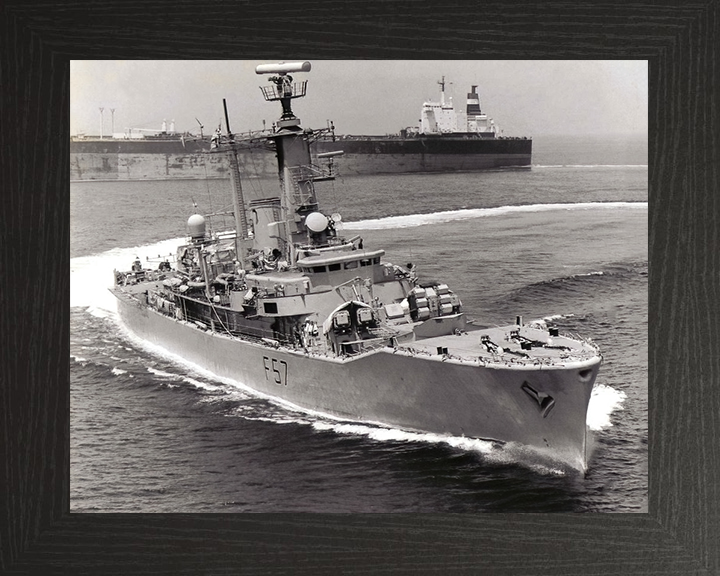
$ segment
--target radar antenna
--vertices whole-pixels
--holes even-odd
[[[261,65],[256,67],[256,74],[278,74],[269,78],[276,86],[260,87],[266,101],[280,101],[282,106],[282,115],[277,124],[280,129],[299,125],[299,121],[292,112],[291,105],[291,99],[304,97],[306,93],[307,80],[295,83],[289,72],[309,72],[311,68],[310,62],[296,62],[292,63],[285,63]]]

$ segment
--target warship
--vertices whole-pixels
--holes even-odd
[[[225,105],[226,130],[211,153],[227,156],[232,184],[231,227],[215,226],[216,214],[191,214],[187,222],[187,237],[174,256],[148,266],[138,258],[127,271],[115,271],[111,291],[117,299],[119,319],[131,333],[218,375],[297,408],[339,419],[407,430],[517,444],[586,472],[588,464],[586,416],[591,393],[603,357],[593,341],[567,335],[542,321],[524,322],[519,315],[506,326],[483,326],[467,318],[459,295],[443,282],[423,282],[412,264],[402,266],[384,261],[384,249],[365,246],[362,237],[343,237],[341,214],[322,211],[317,192],[335,176],[334,151],[319,159],[328,165],[314,164],[309,147],[328,130],[304,129],[292,110],[292,100],[306,95],[307,80],[295,81],[292,75],[311,71],[309,61],[258,65],[256,74],[269,74],[270,84],[261,88],[264,99],[281,104],[282,114],[270,135],[241,138],[231,132]],[[238,159],[239,150],[255,146],[272,147],[276,154],[278,185],[272,196],[245,201]]]

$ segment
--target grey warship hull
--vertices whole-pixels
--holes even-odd
[[[600,357],[539,368],[537,364],[524,364],[505,359],[500,362],[456,360],[434,351],[447,340],[473,339],[473,332],[460,336],[437,337],[424,340],[422,348],[408,346],[380,347],[359,355],[334,358],[278,347],[258,339],[254,342],[203,329],[190,322],[174,319],[149,308],[127,293],[115,290],[119,315],[125,327],[138,337],[218,376],[236,381],[260,393],[304,409],[343,419],[378,424],[407,430],[522,444],[582,471],[586,469],[586,418],[588,402],[600,365]],[[527,391],[528,387],[553,402],[549,407]]]

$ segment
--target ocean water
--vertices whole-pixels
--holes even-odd
[[[220,379],[128,334],[118,322],[110,287],[113,268],[127,268],[133,259],[169,254],[184,235],[186,218],[196,210],[207,212],[226,208],[217,198],[230,189],[229,181],[80,182],[71,184],[71,511],[76,512],[647,512],[648,372],[647,364],[648,302],[648,168],[646,142],[637,138],[535,138],[532,169],[469,173],[342,177],[318,192],[325,211],[342,213],[345,236],[361,235],[367,248],[385,248],[387,262],[415,263],[422,279],[443,279],[461,296],[467,314],[481,323],[507,323],[520,314],[526,319],[551,318],[562,330],[594,339],[605,356],[587,414],[593,449],[586,476],[513,445],[500,446],[467,438],[411,433],[299,412],[248,391],[241,383]],[[244,183],[247,198],[274,194],[276,183],[250,179]]]

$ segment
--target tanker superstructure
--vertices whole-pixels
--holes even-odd
[[[587,466],[585,419],[590,396],[602,358],[595,344],[567,336],[539,322],[524,324],[519,316],[507,326],[483,327],[467,321],[459,296],[445,283],[422,283],[414,269],[383,262],[384,249],[366,247],[359,237],[343,238],[339,231],[340,215],[323,213],[316,190],[333,177],[331,170],[313,162],[310,145],[328,131],[303,129],[291,109],[291,100],[305,96],[307,81],[294,82],[290,74],[309,72],[309,62],[257,66],[257,74],[270,73],[273,85],[262,88],[265,100],[281,102],[283,112],[272,133],[260,138],[240,138],[228,128],[214,152],[226,155],[233,184],[234,231],[215,230],[211,217],[194,213],[188,221],[189,239],[178,249],[174,263],[162,261],[157,269],[145,269],[139,259],[129,271],[115,273],[114,288],[121,320],[132,333],[222,377],[233,379],[261,393],[333,417],[418,431],[517,443],[548,454],[584,471]],[[238,152],[253,146],[272,147],[277,157],[278,194],[244,202]]]
[[[404,128],[397,134],[375,135],[336,135],[333,128],[324,133],[312,144],[312,155],[343,151],[340,168],[345,175],[486,170],[502,168],[528,168],[532,163],[532,138],[504,136],[491,118],[481,110],[477,86],[471,86],[464,110],[456,110],[451,99],[446,97],[444,76],[438,83],[441,87],[440,100],[423,102],[419,126]],[[211,137],[201,134],[166,132],[164,122],[162,131],[131,130],[105,138],[83,136],[71,138],[70,163],[71,180],[199,179],[224,177],[229,169],[222,157],[203,155],[211,146]],[[274,155],[266,149],[238,150],[238,160],[242,166],[252,167],[254,177],[270,177],[276,171]],[[246,134],[257,136],[272,132],[264,130]]]
[[[422,104],[420,125],[401,130],[399,134],[382,136],[327,136],[319,140],[316,147],[320,154],[341,150],[345,153],[341,163],[343,174],[469,171],[505,168],[527,168],[531,166],[532,150],[532,139],[525,137],[504,137],[493,120],[482,111],[476,85],[472,85],[467,97],[465,112],[456,110],[451,99],[446,98],[444,77],[437,83],[441,86],[440,101],[427,101]]]

